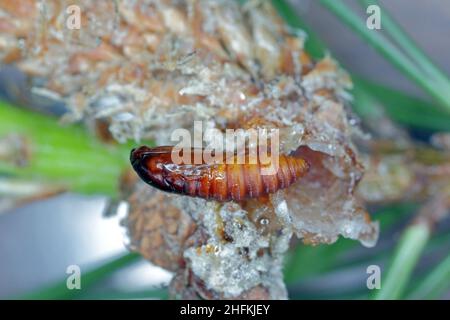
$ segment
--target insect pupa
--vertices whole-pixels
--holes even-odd
[[[262,165],[258,158],[255,164],[248,163],[240,164],[235,163],[201,164],[174,164],[171,158],[173,147],[165,146],[150,148],[145,145],[131,151],[130,160],[134,169],[143,181],[150,185],[163,191],[207,199],[212,199],[222,202],[234,200],[239,201],[251,198],[257,198],[288,187],[294,183],[307,172],[309,165],[302,157],[280,155],[278,169],[274,174],[262,174]],[[191,148],[188,157],[194,159],[196,151],[200,153],[204,150]]]

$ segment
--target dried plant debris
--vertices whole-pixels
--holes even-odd
[[[302,34],[287,29],[267,1],[250,1],[243,7],[232,1],[178,1],[172,0],[150,1],[31,1],[19,0],[13,5],[8,1],[0,1],[0,59],[5,63],[13,63],[31,78],[35,92],[44,92],[65,102],[71,111],[63,117],[63,121],[83,121],[90,127],[100,123],[107,126],[113,138],[119,141],[153,139],[159,144],[169,144],[172,131],[178,128],[193,129],[194,120],[200,120],[209,128],[216,128],[223,131],[228,128],[276,128],[280,130],[281,153],[287,154],[298,151],[305,155],[312,168],[306,176],[286,190],[277,192],[264,201],[250,201],[243,203],[222,203],[160,193],[137,181],[130,183],[124,196],[131,204],[128,218],[124,223],[128,228],[132,249],[136,250],[155,263],[175,272],[172,289],[178,296],[210,298],[288,298],[282,279],[282,261],[293,233],[309,244],[332,243],[342,236],[357,240],[367,246],[374,246],[378,235],[378,224],[372,222],[354,194],[364,170],[358,151],[352,142],[352,137],[360,132],[348,113],[350,79],[329,56],[315,62],[304,52]],[[66,29],[66,6],[78,4],[82,13],[81,28],[77,30]]]
[[[31,144],[28,138],[24,135],[12,133],[4,136],[0,137],[0,160],[13,166],[19,167],[23,167],[27,165],[30,161],[32,155],[31,148]]]
[[[283,282],[282,269],[283,256],[288,248],[292,232],[289,227],[284,226],[283,217],[279,217],[271,202],[261,205],[256,199],[241,205],[231,202],[221,204],[211,201],[174,196],[149,188],[142,183],[138,183],[130,199],[130,214],[124,222],[129,231],[130,247],[140,252],[151,261],[177,274],[172,283],[171,287],[180,287],[184,282],[184,290],[193,286],[198,288],[196,295],[203,298],[231,298],[247,294],[256,288],[265,288],[264,297],[273,299],[288,298]]]
[[[127,228],[132,231],[129,235],[129,243],[130,249],[140,252],[145,258],[166,269],[172,271],[176,271],[184,265],[183,251],[188,241],[188,239],[196,229],[196,225],[190,216],[176,206],[168,199],[166,194],[157,191],[143,184],[139,183],[136,190],[128,199],[130,206],[130,211],[125,223]]]
[[[370,156],[365,157],[365,164],[366,170],[364,178],[358,186],[357,195],[367,203],[387,203],[397,201],[406,201],[423,202],[440,194],[444,194],[450,190],[450,152],[419,143],[403,145],[399,145],[395,142],[378,140],[371,143]],[[446,134],[439,134],[434,137],[445,138]]]

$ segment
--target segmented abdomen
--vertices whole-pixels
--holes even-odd
[[[131,161],[135,170],[144,181],[160,190],[220,201],[239,201],[250,198],[256,198],[288,187],[305,174],[308,169],[308,164],[303,158],[283,155],[278,156],[278,170],[272,174],[262,174],[264,166],[260,162],[258,158],[255,164],[240,164],[234,163],[208,164],[203,163],[198,165],[182,164],[174,164],[171,159],[172,147],[164,147],[150,148],[143,146],[131,152]],[[192,149],[189,158],[193,159],[196,151],[202,153],[202,149]]]

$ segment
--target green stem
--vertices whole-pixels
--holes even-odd
[[[450,85],[450,81],[446,75],[441,71],[417,45],[414,41],[390,15],[379,3],[377,0],[359,0],[360,4],[365,8],[375,3],[380,9],[383,28],[396,43],[407,54],[426,72],[440,82]]]
[[[4,161],[0,161],[0,173],[11,175],[21,178],[31,178],[39,180],[55,182],[71,190],[86,193],[101,193],[112,196],[117,195],[119,176],[128,164],[129,145],[106,145],[101,142],[86,132],[85,128],[73,125],[69,126],[61,126],[56,119],[50,117],[14,107],[0,100],[0,138],[10,134],[17,134],[25,137],[29,143],[31,155],[27,165],[23,167],[19,167]]]
[[[133,253],[128,253],[85,273],[81,272],[81,290],[69,290],[67,287],[66,279],[60,280],[55,284],[45,289],[25,295],[20,299],[71,299],[76,298],[86,290],[99,281],[110,275],[114,272],[135,262],[140,259],[140,255]]]
[[[413,270],[416,265],[423,250],[429,238],[430,234],[429,226],[422,223],[414,224],[405,229],[393,257],[385,279],[381,281],[381,288],[376,294],[375,299],[380,300],[385,300],[398,299],[402,297],[405,288],[411,276]]]
[[[450,287],[450,255],[449,255],[425,277],[408,297],[410,299],[436,299],[442,296]]]
[[[354,75],[352,75],[354,86],[352,93],[354,97],[353,109],[365,120],[370,120],[377,117],[377,103],[382,106],[388,116],[399,123],[412,127],[423,129],[439,131],[450,131],[450,115],[442,112],[432,104],[419,98],[412,97],[400,91],[375,83]]]
[[[362,20],[354,13],[341,1],[321,0],[321,4],[341,19],[342,22],[357,33],[370,44],[389,61],[413,81],[428,93],[442,106],[450,113],[450,87],[445,84],[435,81],[431,81],[418,69],[414,63],[399,50],[377,32],[368,29]]]

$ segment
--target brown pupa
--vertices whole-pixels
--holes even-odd
[[[300,157],[280,155],[276,173],[269,175],[261,173],[262,165],[258,158],[255,164],[247,163],[241,164],[226,162],[215,164],[174,164],[172,160],[172,146],[163,146],[152,148],[142,146],[131,151],[130,160],[134,169],[143,181],[163,191],[207,199],[212,199],[222,202],[234,200],[239,201],[251,198],[257,198],[272,193],[290,186],[306,173],[309,167],[308,163]],[[193,162],[196,152],[203,154],[203,149],[195,149],[191,148],[188,156]]]

